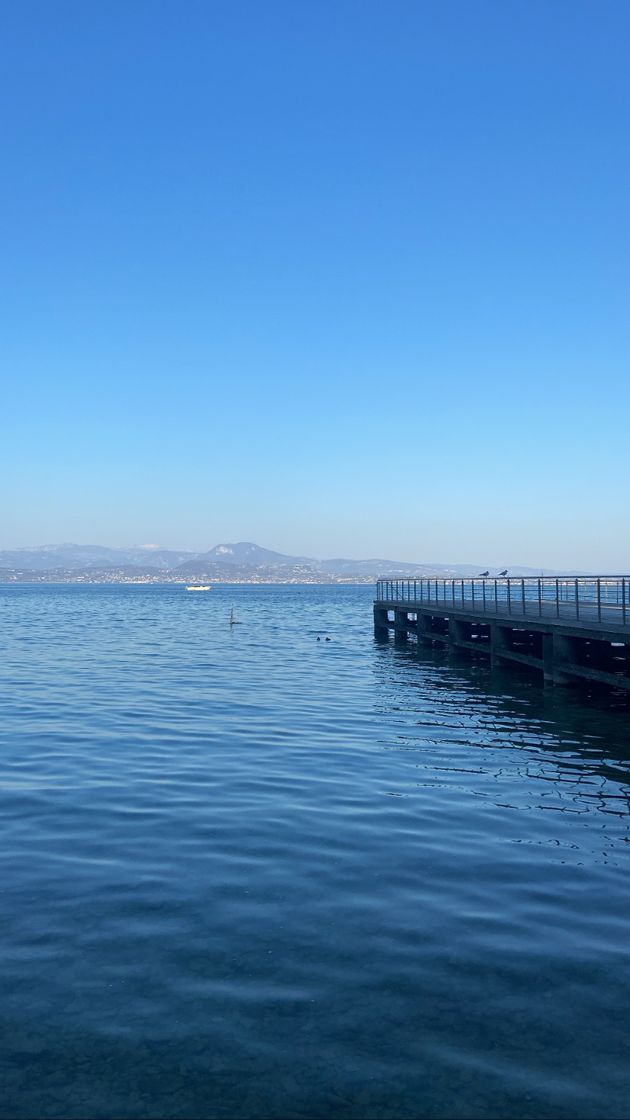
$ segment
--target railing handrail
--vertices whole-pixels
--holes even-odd
[[[603,622],[625,627],[630,623],[630,576],[597,575],[593,576],[556,575],[552,576],[490,576],[470,576],[398,578],[381,578],[376,583],[376,602],[436,605],[481,614],[507,615],[517,617],[552,615],[558,618]]]
[[[457,583],[463,579],[467,582],[476,581],[519,581],[523,580],[535,582],[539,579],[550,580],[592,581],[598,579],[602,581],[609,580],[615,581],[623,579],[630,581],[630,574],[602,574],[582,575],[562,574],[531,576],[510,575],[512,576],[489,575],[484,577],[479,575],[475,576],[462,575],[444,576],[427,575],[421,576],[387,576],[377,577],[376,583],[387,582],[420,582],[420,579],[440,582],[451,583],[454,578]]]

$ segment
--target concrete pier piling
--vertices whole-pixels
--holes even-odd
[[[374,635],[378,641],[387,641],[392,630],[396,643],[439,643],[489,655],[493,666],[515,662],[541,672],[545,683],[561,685],[592,681],[630,690],[630,577],[596,576],[592,577],[435,579],[378,581],[374,606]]]

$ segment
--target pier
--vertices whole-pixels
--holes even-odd
[[[387,641],[392,630],[397,642],[440,643],[488,655],[492,664],[517,663],[539,671],[547,684],[564,685],[588,681],[630,690],[630,577],[596,576],[592,577],[532,578],[511,577],[454,579],[378,580],[374,605],[374,632],[376,640]]]

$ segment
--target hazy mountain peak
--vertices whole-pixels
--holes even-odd
[[[304,562],[306,558],[286,555],[260,546],[252,542],[244,541],[235,543],[229,542],[218,544],[204,554],[203,560],[219,560],[225,563],[242,564],[254,566],[269,565],[274,566],[282,564],[293,564],[297,562]]]

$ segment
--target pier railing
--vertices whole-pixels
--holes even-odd
[[[472,578],[397,580],[377,580],[377,602],[443,606],[452,610],[462,610],[491,615],[568,619],[581,622],[596,622],[622,626],[630,625],[630,576],[598,576],[594,577],[523,577]]]

